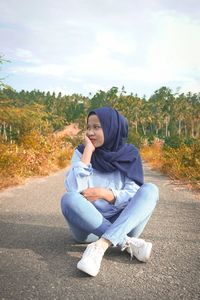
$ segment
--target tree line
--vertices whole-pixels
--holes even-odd
[[[2,87],[0,90],[0,135],[2,140],[11,142],[18,141],[24,133],[33,129],[39,129],[41,134],[46,134],[57,130],[61,130],[68,124],[76,121],[83,130],[88,111],[101,106],[112,106],[121,112],[128,120],[132,134],[137,136],[150,138],[157,137],[166,140],[173,137],[192,139],[198,139],[200,131],[200,93],[191,93],[183,94],[173,93],[171,89],[167,87],[162,87],[154,92],[154,94],[147,100],[145,96],[141,98],[136,94],[127,94],[123,86],[120,91],[116,86],[107,91],[98,91],[94,96],[86,97],[79,94],[65,95],[39,91],[40,90],[26,91],[23,90],[19,92],[9,87]]]

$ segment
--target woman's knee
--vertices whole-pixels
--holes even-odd
[[[81,232],[79,233],[75,232],[77,233],[72,232],[73,237],[76,242],[80,244],[85,244],[95,242],[100,238],[92,233],[81,233]]]
[[[68,209],[72,209],[77,202],[76,200],[75,202],[75,198],[79,197],[81,195],[77,192],[67,192],[62,196],[61,201],[61,208],[64,215]]]
[[[159,190],[157,186],[155,184],[151,183],[146,183],[142,185],[142,188],[146,190],[150,195],[154,195],[157,202],[159,199]]]

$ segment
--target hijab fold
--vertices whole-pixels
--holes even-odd
[[[104,172],[112,172],[118,170],[126,176],[137,183],[140,187],[144,183],[143,172],[142,164],[140,155],[138,149],[134,145],[126,143],[128,136],[128,123],[126,119],[116,110],[112,108],[108,107],[103,107],[92,110],[89,114],[88,117],[92,114],[96,114],[100,121],[103,130],[104,136],[104,144],[100,147],[96,148],[92,155],[91,161],[93,168],[99,171]],[[81,144],[76,148],[80,151],[79,152],[83,153],[85,145]]]

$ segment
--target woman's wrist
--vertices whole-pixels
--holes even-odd
[[[88,145],[86,145],[84,149],[84,151],[82,155],[81,160],[82,162],[88,165],[90,164],[92,155],[93,153],[93,149]]]
[[[102,189],[102,198],[106,200],[108,202],[112,204],[114,204],[115,200],[115,197],[111,189]]]

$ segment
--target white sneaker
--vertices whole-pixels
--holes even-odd
[[[84,252],[82,257],[80,261],[78,262],[77,267],[80,270],[92,276],[96,276],[98,274],[103,256],[104,254],[104,250],[94,242],[94,243],[89,244]]]
[[[148,242],[144,241],[146,240],[135,238],[133,237],[128,240],[125,246],[122,250],[122,251],[126,249],[128,253],[132,254],[131,255],[131,259],[134,255],[139,261],[143,262],[147,262],[149,260],[151,253],[152,247],[152,243]]]

